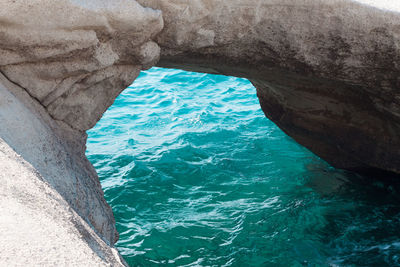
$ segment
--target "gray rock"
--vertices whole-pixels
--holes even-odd
[[[364,171],[373,168],[400,173],[400,64],[399,36],[400,14],[373,8],[349,0],[270,0],[190,1],[186,3],[178,0],[138,0],[143,5],[163,10],[165,28],[156,39],[162,50],[159,66],[222,74],[248,78],[256,87],[261,106],[266,115],[291,137],[336,167],[353,170]]]
[[[112,211],[106,202],[95,170],[85,156],[86,130],[92,128],[122,90],[132,83],[140,71],[155,65],[248,78],[256,87],[261,106],[267,116],[295,140],[335,166],[341,168],[363,171],[373,168],[400,173],[400,68],[399,63],[400,13],[369,7],[350,0],[137,0],[87,0],[38,0],[34,2],[26,0],[1,0],[0,8],[0,179],[4,180],[0,189],[1,212],[7,216],[0,219],[0,230],[10,233],[0,242],[1,258],[8,265],[13,265],[12,257],[19,257],[15,265],[32,262],[47,265],[62,265],[70,260],[77,265],[124,265],[112,247],[118,236]],[[17,251],[19,239],[24,242],[24,230],[38,246],[28,245]],[[18,234],[10,223],[16,219],[22,232]],[[46,231],[61,230],[58,236],[44,235]],[[34,225],[32,235],[25,222]],[[53,238],[55,251],[48,252]],[[78,251],[67,256],[75,246]],[[13,245],[9,247],[3,242],[10,241]]]
[[[114,222],[110,209],[102,198],[97,184],[90,180],[84,181],[78,181],[84,176],[78,177],[73,175],[74,169],[68,169],[67,163],[72,164],[60,153],[64,153],[60,143],[33,114],[17,98],[0,86],[0,119],[1,123],[0,134],[23,153],[26,160],[18,155],[4,140],[0,138],[0,228],[1,235],[0,248],[0,266],[124,266],[125,262],[119,255],[116,249],[100,237],[93,227],[102,227],[103,237],[109,237],[115,233]],[[96,225],[89,224],[80,216],[86,216],[89,222],[96,216]],[[80,215],[75,212],[71,207],[80,208]],[[72,201],[80,202],[79,207],[73,206]],[[27,160],[31,160],[36,167],[30,164]],[[21,124],[26,125],[22,129]]]

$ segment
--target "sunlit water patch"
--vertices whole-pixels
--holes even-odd
[[[400,185],[396,183],[371,182],[355,175],[336,170],[297,144],[265,117],[260,108],[254,87],[245,79],[188,72],[177,70],[154,68],[141,74],[134,84],[124,91],[89,133],[87,155],[98,171],[107,200],[114,212],[120,237],[116,246],[131,266],[154,266],[162,264],[173,266],[389,266],[400,265]]]

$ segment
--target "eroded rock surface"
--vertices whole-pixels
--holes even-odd
[[[157,62],[160,52],[159,46],[151,40],[164,27],[160,11],[144,8],[134,1],[104,1],[100,0],[84,1],[20,1],[1,0],[0,5],[0,137],[28,162],[41,177],[67,201],[71,213],[76,212],[90,225],[104,244],[113,245],[118,237],[112,212],[105,200],[96,172],[85,156],[86,130],[93,126],[122,90],[132,83],[141,70],[150,67]],[[12,182],[12,169],[4,170],[0,167],[0,172]],[[101,251],[94,247],[93,251],[101,257]],[[29,246],[20,253],[25,251],[29,257]],[[79,232],[86,243],[85,233]]]
[[[138,0],[143,5],[163,10],[165,26],[161,34],[155,39],[162,49],[161,66],[223,74],[248,78],[256,86],[261,105],[266,115],[295,140],[335,166],[341,168],[357,170],[376,168],[400,173],[400,68],[398,63],[400,58],[400,14],[378,9],[347,0],[236,0],[224,1]]]
[[[43,177],[27,162],[19,156],[0,138],[0,210],[1,214],[0,221],[1,240],[0,245],[0,266],[97,266],[124,266],[124,262],[115,248],[110,248],[80,216],[71,210],[69,205],[56,190],[43,181]]]
[[[399,62],[400,14],[362,5],[350,0],[218,0],[90,0],[86,1],[70,0],[0,0],[0,137],[36,171],[46,184],[60,194],[72,210],[61,216],[81,216],[86,224],[95,230],[89,239],[81,237],[88,245],[96,233],[100,239],[92,249],[100,259],[100,264],[121,264],[108,253],[102,242],[111,246],[118,239],[113,215],[105,200],[95,171],[85,156],[86,130],[93,126],[122,90],[132,83],[141,70],[157,64],[161,66],[249,78],[256,87],[261,106],[268,117],[298,142],[337,167],[358,170],[373,168],[400,173],[400,69]],[[0,166],[1,178],[12,183],[13,171],[9,164],[21,165],[17,159],[10,160],[10,149],[0,147],[7,164]],[[44,209],[50,212],[53,198],[48,195]],[[23,183],[16,181],[14,186],[24,191]],[[24,171],[20,173],[35,179],[29,172]],[[2,220],[0,228],[10,222]],[[34,203],[43,200],[31,198]],[[66,207],[54,206],[58,210]]]
[[[134,1],[126,0],[111,1],[103,0],[79,1],[70,0],[58,1],[39,0],[34,2],[18,0],[2,0],[0,12],[0,70],[3,75],[26,90],[30,95],[41,103],[55,120],[63,121],[75,129],[86,130],[93,126],[122,90],[132,83],[141,69],[155,65],[159,56],[159,47],[150,39],[162,30],[163,24],[160,11],[144,8]]]

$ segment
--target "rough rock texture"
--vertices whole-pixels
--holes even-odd
[[[69,204],[62,198],[60,194],[45,182],[41,176],[30,164],[20,157],[0,138],[0,230],[1,234],[0,251],[0,266],[124,266],[124,262],[115,248],[110,248],[81,217],[71,210]]]
[[[114,241],[117,235],[111,210],[104,199],[98,178],[93,168],[84,155],[86,136],[73,130],[66,125],[57,125],[46,113],[42,107],[33,101],[25,91],[9,82],[0,73],[0,136],[32,165],[52,187],[58,191],[72,206],[76,210],[104,236],[107,242]]]
[[[83,4],[78,1],[59,1],[55,9],[52,1],[42,0],[33,5],[23,1],[4,1],[11,7],[0,12],[0,20],[7,26],[0,29],[4,41],[0,45],[0,71],[10,80],[21,86],[44,106],[52,117],[80,131],[91,128],[124,87],[133,81],[140,70],[155,64],[159,56],[159,44],[162,49],[160,66],[183,68],[190,70],[224,74],[249,78],[257,88],[260,103],[266,115],[293,138],[335,166],[341,168],[359,170],[374,168],[400,173],[400,140],[398,135],[400,111],[398,49],[400,22],[398,14],[365,6],[349,0],[234,0],[226,1],[196,0],[192,1],[174,0],[139,0],[140,6],[136,1],[123,0],[115,1],[93,0]],[[33,14],[42,14],[39,19]],[[153,8],[148,10],[140,5]]]
[[[400,173],[400,67],[398,63],[400,58],[400,15],[369,7],[347,0],[243,0],[213,1],[201,0],[193,1],[171,0],[138,0],[143,5],[163,10],[165,29],[155,40],[162,47],[160,66],[182,68],[249,78],[257,89],[259,99],[265,114],[290,136],[336,167],[357,170],[376,168]]]
[[[159,58],[159,47],[150,39],[162,29],[163,23],[160,12],[144,8],[134,1],[126,0],[94,0],[88,1],[66,0],[53,1],[47,0],[39,0],[34,2],[27,0],[1,0],[2,7],[0,11],[0,70],[3,75],[26,90],[32,97],[40,102],[54,119],[63,121],[75,129],[86,130],[93,126],[122,90],[132,83],[141,69],[154,65]]]
[[[96,172],[85,156],[86,130],[93,126],[122,90],[132,83],[141,70],[154,65],[159,57],[160,49],[150,38],[162,29],[163,23],[160,11],[144,8],[134,1],[104,1],[100,0],[84,1],[16,1],[0,0],[0,137],[30,164],[52,188],[56,190],[67,202],[72,210],[70,216],[76,211],[107,245],[113,245],[118,237],[112,212],[105,200]],[[30,257],[30,247],[25,247],[18,255]],[[0,165],[0,173],[5,173],[12,184],[12,173],[6,171]],[[100,250],[94,252],[101,257]],[[86,240],[84,232],[81,239]],[[23,201],[20,205],[29,205]],[[40,244],[41,240],[32,240]],[[11,253],[9,249],[3,253]]]
[[[85,139],[67,126],[63,125],[58,126],[46,113],[23,89],[13,85],[0,74],[0,215],[0,230],[1,234],[0,249],[0,266],[24,266],[28,265],[53,266],[76,266],[123,265],[116,251],[109,246],[116,238],[115,222],[110,208],[104,199],[97,175],[83,153]],[[10,145],[24,157],[20,158]],[[56,131],[61,133],[57,136]]]
[[[12,254],[21,259],[32,257],[32,263],[64,265],[71,243],[77,243],[76,265],[117,265],[123,264],[107,245],[113,245],[117,238],[114,219],[110,208],[106,203],[95,171],[85,156],[86,130],[93,126],[122,90],[134,80],[140,71],[157,63],[161,66],[246,77],[256,86],[261,105],[266,115],[294,139],[337,167],[358,170],[373,168],[400,173],[400,68],[399,63],[400,14],[370,7],[348,0],[137,0],[35,0],[0,0],[0,139],[0,175],[3,185],[0,189],[0,212],[8,216],[0,219],[0,230],[16,234],[17,239],[12,240],[12,234],[0,241],[1,259],[5,258],[8,266]],[[38,244],[43,243],[43,253],[39,255],[40,245],[30,250],[30,245],[16,252],[18,240],[26,240],[23,234],[18,235],[9,221],[20,220],[18,225]],[[48,254],[48,241],[54,237],[55,254]],[[60,229],[60,236],[45,235],[45,229]],[[60,262],[46,261],[47,254],[60,258]],[[30,233],[25,221],[32,224],[34,231]],[[7,247],[6,240],[14,243],[15,247]],[[81,256],[89,253],[87,264]],[[4,142],[22,157],[18,157]],[[12,207],[10,211],[4,211],[7,206]],[[66,247],[61,245],[64,237]],[[23,197],[25,191],[30,197]]]
[[[11,83],[24,89],[36,103],[46,109],[41,113],[49,114],[58,124],[49,119],[43,123],[43,129],[28,129],[30,120],[16,124],[18,112],[12,116],[4,115],[2,119],[2,136],[8,135],[7,141],[35,167],[72,205],[75,209],[112,243],[116,240],[116,232],[110,208],[106,204],[95,172],[84,156],[86,135],[84,131],[93,126],[122,90],[132,83],[141,69],[155,64],[159,55],[159,47],[151,41],[151,37],[160,31],[163,25],[160,12],[144,8],[133,1],[77,1],[10,1],[2,0],[0,12],[0,71]],[[51,144],[49,134],[58,135],[62,148],[58,148]],[[57,166],[49,171],[48,164]],[[21,132],[20,136],[15,136],[15,132]],[[24,139],[31,141],[25,145]],[[69,159],[75,154],[74,159]]]

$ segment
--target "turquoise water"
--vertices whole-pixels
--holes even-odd
[[[393,182],[371,181],[356,175],[337,170],[294,142],[265,117],[259,106],[254,87],[245,79],[188,72],[169,69],[154,68],[141,74],[134,84],[124,91],[89,133],[87,155],[98,171],[106,198],[114,212],[120,237],[117,247],[130,266],[155,266],[159,265],[180,266],[389,266],[400,265],[400,184]]]

